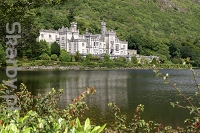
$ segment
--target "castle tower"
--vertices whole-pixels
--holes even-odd
[[[70,23],[71,25],[71,31],[73,32],[77,32],[77,23],[75,22]]]
[[[86,34],[90,33],[89,32],[87,27],[86,30]]]
[[[106,31],[106,22],[101,22],[101,34],[104,35],[105,35]]]

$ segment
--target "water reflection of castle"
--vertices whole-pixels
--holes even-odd
[[[116,71],[108,71],[106,74],[99,71],[95,71],[95,75],[94,73],[91,74],[89,73],[93,71],[80,71],[80,73],[73,74],[73,71],[70,72],[66,75],[68,79],[67,80],[62,82],[60,80],[59,84],[59,88],[61,88],[65,89],[64,92],[63,96],[61,97],[59,106],[63,107],[70,103],[72,99],[76,97],[81,93],[84,91],[86,86],[91,87],[89,86],[94,86],[96,90],[96,94],[94,96],[90,96],[86,99],[89,106],[94,106],[100,108],[102,113],[105,113],[106,108],[108,108],[108,104],[109,102],[113,102],[120,106],[122,108],[126,108],[128,103],[127,102],[127,74],[117,75]]]

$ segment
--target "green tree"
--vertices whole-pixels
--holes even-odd
[[[77,51],[75,56],[74,57],[76,62],[78,62],[82,60],[82,57],[79,51]]]
[[[172,58],[176,57],[180,57],[181,55],[179,45],[178,47],[177,43],[171,43],[169,47],[169,51]]]
[[[167,62],[167,57],[164,55],[160,54],[156,54],[157,57],[158,55],[160,63],[164,63]]]
[[[40,47],[40,50],[41,54],[45,53],[49,55],[50,55],[51,51],[50,49],[49,42],[48,44],[45,40],[41,40],[39,43]]]
[[[21,57],[25,56],[30,59],[33,58],[40,58],[38,57],[44,53],[48,54],[49,56],[50,54],[50,48],[49,44],[45,41],[41,40],[40,42],[34,42],[28,47],[23,48],[25,49],[19,50],[18,51],[18,56]]]
[[[60,45],[57,43],[55,42],[51,44],[51,53],[52,55],[55,54],[58,56],[60,55]]]
[[[66,52],[66,50],[62,49],[60,55],[60,61],[63,62],[70,62],[71,61],[71,57],[69,53]]]
[[[57,7],[60,7],[60,5],[53,7],[44,6],[40,8],[40,13],[41,13],[40,17],[37,17],[36,20],[39,24],[38,23],[38,27],[40,27],[40,29],[52,29],[57,30],[63,26],[65,27],[69,27],[69,22],[66,16],[67,16],[67,12],[65,10],[61,10]]]
[[[37,26],[39,25],[36,19],[40,15],[40,11],[39,9],[43,6],[52,6],[68,0],[39,0],[41,1],[35,0],[19,0],[21,1],[15,0],[1,0],[0,5],[0,10],[1,8],[0,15],[2,19],[0,19],[0,43],[1,41],[4,48],[6,47],[6,40],[7,42],[6,35],[8,34],[6,31],[6,24],[9,23],[9,27],[10,31],[14,22],[19,22],[20,26],[15,26],[15,30],[12,35],[18,34],[22,35],[21,36],[21,39],[18,39],[18,43],[15,47],[19,52],[22,57],[26,49],[30,52],[33,52],[33,45],[35,45],[36,39],[39,35],[39,29],[41,29]],[[19,28],[21,25],[21,30],[20,32]]]
[[[21,58],[24,56],[25,56],[30,59],[31,58],[38,58],[42,53],[43,47],[40,42],[34,42],[28,47],[23,48],[25,49],[20,49],[18,50],[17,48],[18,52],[18,57],[22,57]]]

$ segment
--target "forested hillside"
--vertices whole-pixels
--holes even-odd
[[[78,23],[78,27],[83,34],[87,27],[91,33],[100,33],[100,22],[105,20],[108,29],[112,29],[116,31],[119,38],[123,40],[127,40],[129,43],[129,48],[138,50],[138,53],[144,55],[158,55],[163,63],[169,63],[170,60],[174,63],[181,63],[180,58],[185,59],[187,58],[191,60],[193,65],[200,66],[200,4],[199,0],[68,0],[56,0],[59,1],[66,1],[59,4],[46,4],[41,2],[31,7],[27,4],[19,2],[13,2],[2,1],[0,4],[1,10],[0,14],[4,19],[0,19],[1,33],[0,31],[1,36],[0,40],[5,37],[5,24],[9,21],[21,21],[22,27],[22,38],[18,47],[18,56],[26,55],[27,51],[34,56],[35,46],[36,46],[34,41],[37,36],[39,36],[39,28],[48,29],[57,29],[63,26],[68,27],[70,22],[75,21]],[[23,8],[25,4],[27,8]]]
[[[54,7],[44,7],[40,10],[43,15],[37,19],[40,24],[40,28],[49,29],[57,29],[63,25],[65,26],[69,26],[69,22],[76,21],[81,32],[81,33],[85,33],[85,28],[89,28],[90,32],[95,33],[100,33],[100,22],[104,20],[107,24],[107,28],[110,29],[116,30],[119,38],[124,40],[128,40],[129,44],[129,48],[133,49],[137,49],[139,54],[148,55],[159,55],[161,59],[164,63],[167,60],[171,60],[176,63],[181,58],[185,58],[190,57],[190,59],[196,61],[192,64],[200,66],[200,3],[196,0],[71,0],[64,4],[58,5]]]

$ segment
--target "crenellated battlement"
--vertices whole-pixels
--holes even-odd
[[[105,32],[107,33],[105,34],[116,34],[116,31],[111,30],[109,30]]]
[[[58,33],[58,31],[56,30],[52,30],[40,29],[39,32],[43,32],[52,33]]]
[[[63,25],[61,29],[58,29],[58,32],[65,32],[69,31],[68,27],[65,28]]]
[[[102,20],[101,25],[102,26],[106,26],[106,22],[103,22]]]

